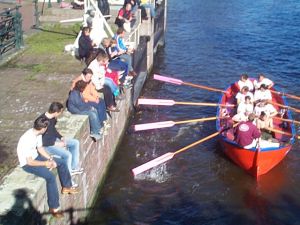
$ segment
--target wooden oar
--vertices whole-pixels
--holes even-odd
[[[299,98],[298,96],[289,94],[282,92],[271,90],[270,89],[271,92],[279,95],[288,97],[293,99],[300,100],[300,96]]]
[[[278,106],[282,107],[283,108],[289,109],[295,112],[298,112],[299,114],[300,110],[300,109],[295,108],[290,106],[288,106],[281,104],[271,101],[268,101],[268,103]]]
[[[195,102],[177,102],[173,100],[161,99],[145,99],[142,98],[138,99],[138,105],[162,105],[166,106],[179,105],[187,105],[204,106],[212,106],[229,107],[235,107],[235,105],[233,104],[223,104],[213,103]]]
[[[190,148],[195,146],[212,138],[216,136],[221,133],[227,129],[231,129],[229,128],[225,128],[208,136],[193,143],[174,152],[169,152],[163,155],[144,164],[133,169],[132,170],[133,174],[136,175],[137,175],[152,168],[161,164],[173,158],[175,155],[187,150]],[[234,123],[233,127],[236,127],[238,124],[239,123],[235,124]]]
[[[228,117],[209,117],[207,118],[202,118],[189,120],[179,121],[165,121],[150,123],[140,124],[134,125],[134,130],[137,131],[147,130],[154,129],[162,128],[171,127],[175,125],[187,123],[199,122],[210,121],[215,120],[219,118],[221,119],[230,118]]]
[[[278,119],[279,120],[293,123],[298,124],[300,124],[300,121],[299,121],[288,119],[283,118],[279,117],[274,117],[274,119]]]
[[[194,84],[189,82],[185,82],[181,80],[165,76],[161,76],[161,75],[154,74],[154,79],[178,85],[185,85],[197,88],[213,91],[218,92],[226,93],[226,91],[219,89],[206,86],[197,84]]]
[[[291,134],[293,133],[287,132],[273,128],[267,127],[264,128],[264,129],[277,133],[283,134],[289,136],[295,136],[295,138],[300,139],[300,136],[296,135]]]

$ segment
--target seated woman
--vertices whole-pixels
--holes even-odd
[[[253,103],[254,98],[252,93],[250,92],[248,87],[246,86],[244,86],[241,90],[241,91],[237,93],[236,98],[238,106],[240,103],[245,101],[245,97],[248,96],[250,97],[250,102]]]
[[[97,140],[101,139],[100,130],[101,126],[99,125],[104,121],[100,121],[96,108],[93,107],[89,104],[85,102],[82,96],[82,94],[85,89],[87,85],[87,83],[82,80],[80,80],[76,82],[74,89],[70,91],[69,96],[67,101],[67,105],[68,111],[72,113],[73,114],[88,115],[90,127],[90,135],[93,139]]]
[[[237,110],[237,114],[233,116],[232,120],[236,122],[247,121],[248,119],[248,115],[252,113],[253,113],[254,107],[252,102],[250,96],[245,96],[245,101],[240,103],[238,106]]]
[[[254,87],[252,81],[249,79],[247,74],[242,74],[239,81],[238,82],[239,89],[240,91],[243,87],[247,86],[249,89],[249,91],[253,91]]]
[[[265,84],[261,84],[260,88],[256,90],[255,89],[254,98],[254,102],[257,103],[263,101],[270,101],[272,100],[272,96],[271,92],[267,87]]]
[[[133,15],[131,11],[131,7],[132,7],[130,3],[127,3],[125,6],[120,9],[116,18],[115,23],[119,28],[121,27],[125,29],[126,29],[127,32],[130,32],[130,28],[133,27],[134,24],[136,20],[133,17]],[[128,29],[125,25],[125,24],[129,24],[130,26]]]

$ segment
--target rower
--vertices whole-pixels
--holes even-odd
[[[272,96],[271,92],[268,88],[267,85],[263,84],[261,84],[260,88],[255,90],[254,97],[254,102],[257,103],[261,101],[263,101],[272,100]]]
[[[271,79],[266,78],[264,74],[259,74],[258,77],[258,79],[253,81],[255,89],[259,89],[263,83],[264,84],[265,84],[267,88],[268,89],[272,88],[274,84],[273,81],[269,80]]]
[[[245,97],[248,96],[250,97],[251,104],[254,100],[254,98],[252,93],[250,92],[248,87],[246,86],[244,86],[241,90],[241,91],[237,93],[236,97],[235,97],[237,101],[238,106],[240,103],[245,101]]]
[[[251,113],[253,113],[254,107],[252,102],[250,96],[245,96],[245,101],[240,103],[238,106],[237,110],[237,114],[232,117],[232,120],[236,122],[247,121],[248,119],[248,115]]]
[[[265,112],[265,113],[268,117],[269,118],[271,119],[278,114],[278,112],[274,107],[273,105],[266,102],[267,101],[262,101],[258,103],[257,103],[254,109],[254,112],[256,116],[260,116],[261,114],[261,112]],[[273,124],[273,121],[272,122]]]
[[[243,74],[240,76],[240,80],[238,82],[239,90],[241,91],[242,88],[246,86],[247,87],[249,88],[249,91],[253,91],[254,87],[252,81],[249,79],[247,74]]]

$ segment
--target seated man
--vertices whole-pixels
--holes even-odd
[[[255,119],[255,116],[252,112],[248,117],[248,121],[246,122],[242,122],[238,125],[235,136],[235,140],[237,143],[239,145],[246,149],[250,149],[255,147],[257,146],[258,138],[260,138],[261,134],[259,130],[253,123]]]
[[[270,101],[272,100],[272,96],[271,92],[267,87],[265,84],[261,84],[260,88],[255,90],[254,97],[254,102],[257,103],[262,101],[266,101],[270,100]]]
[[[270,79],[266,78],[263,74],[259,74],[258,76],[258,80],[254,80],[254,83],[253,81],[255,89],[259,89],[261,85],[262,84],[266,85],[267,89],[268,89],[272,88],[274,84]]]
[[[268,118],[268,117],[266,113],[262,111],[258,119],[257,118],[256,124],[257,128],[261,131],[261,138],[264,140],[272,140],[273,137],[272,132],[267,129],[268,128],[273,128],[273,126],[272,119]]]
[[[239,81],[238,82],[239,90],[241,90],[244,86],[245,88],[245,86],[249,88],[249,91],[253,91],[254,87],[252,81],[249,79],[247,74],[242,74]]]
[[[57,119],[61,114],[64,108],[62,104],[58,102],[52,102],[47,112],[39,116],[49,120],[49,124],[48,128],[44,134],[42,135],[43,145],[49,154],[57,156],[64,160],[65,160],[71,175],[80,174],[83,172],[83,168],[79,168],[79,156],[80,152],[79,145],[79,141],[76,139],[63,137],[57,130],[55,126],[57,122]]]
[[[52,158],[42,146],[42,134],[46,131],[49,124],[48,120],[42,117],[38,117],[34,122],[34,126],[23,134],[19,140],[17,148],[17,153],[20,165],[24,171],[35,175],[44,178],[46,181],[46,186],[48,201],[49,211],[53,216],[59,218],[64,216],[59,210],[59,195],[55,175],[50,171],[57,167],[58,175],[59,176],[62,188],[61,191],[62,194],[74,194],[80,191],[76,188],[72,188],[71,177],[67,166],[63,160],[58,158]]]
[[[233,116],[232,120],[236,122],[247,121],[248,119],[248,115],[251,113],[253,113],[253,103],[251,103],[251,98],[248,96],[246,96],[245,99],[245,101],[240,103],[238,106],[237,110],[237,114]]]
[[[269,117],[267,118],[271,118],[277,115],[278,113],[278,112],[274,107],[273,105],[268,103],[264,101],[257,103],[254,109],[254,112],[256,116],[260,116],[261,114],[261,112],[265,112],[265,114]]]

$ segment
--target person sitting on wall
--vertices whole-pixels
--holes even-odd
[[[94,84],[97,91],[102,91],[104,95],[104,98],[106,106],[109,111],[115,112],[119,112],[119,109],[116,107],[115,98],[113,94],[114,85],[111,80],[107,79],[105,79],[106,69],[108,62],[108,56],[105,52],[104,50],[101,50],[98,55],[97,58],[93,60],[90,64],[88,68],[92,70],[93,74],[92,79],[91,79],[93,84]]]
[[[144,7],[145,8],[149,8],[150,10],[151,19],[155,18],[156,14],[155,10],[155,6],[148,1],[150,0],[140,0],[140,6]]]
[[[67,105],[68,111],[74,114],[84,115],[88,115],[90,127],[90,135],[94,140],[98,140],[102,138],[101,134],[100,136],[100,131],[101,125],[103,121],[100,121],[97,110],[89,104],[85,102],[82,96],[82,94],[85,89],[87,85],[87,83],[82,80],[80,80],[76,82],[74,89],[70,91],[69,96],[67,101]]]
[[[252,81],[249,79],[247,74],[243,74],[240,76],[240,80],[238,82],[239,90],[240,90],[245,86],[247,86],[249,89],[249,91],[253,91],[254,89],[254,87]]]
[[[79,39],[79,47],[78,51],[79,57],[80,59],[85,60],[86,65],[88,65],[91,60],[91,58],[95,58],[96,55],[98,51],[94,47],[97,45],[91,40],[90,36],[90,32],[91,28],[87,27],[84,27],[83,26],[81,35]]]
[[[63,105],[59,102],[53,102],[50,106],[47,112],[46,112],[40,116],[49,120],[49,124],[46,132],[42,135],[43,145],[49,154],[59,157],[65,161],[68,167],[71,176],[82,173],[84,168],[80,168],[79,165],[80,145],[78,140],[73,138],[68,138],[64,137],[57,131],[56,127],[57,119],[63,111]]]
[[[71,90],[73,90],[77,82],[77,81],[82,80],[88,84],[82,93],[83,100],[87,103],[88,103],[92,106],[97,110],[100,121],[105,121],[103,122],[106,128],[107,127],[108,127],[106,112],[106,106],[104,100],[100,98],[100,94],[97,91],[94,85],[91,81],[91,79],[93,75],[93,71],[89,68],[85,68],[82,72],[82,74],[73,80],[71,88]]]
[[[68,169],[67,165],[63,159],[58,158],[54,158],[50,155],[47,152],[43,146],[42,141],[42,134],[44,134],[47,129],[49,125],[49,120],[42,117],[38,117],[34,122],[33,128],[28,130],[20,137],[17,148],[17,153],[20,167],[27,172],[43,178],[46,180],[47,200],[49,208],[49,212],[55,217],[59,218],[64,217],[62,213],[59,209],[59,195],[55,175],[51,171],[52,169],[57,168],[59,178],[62,186],[61,193],[64,194],[75,194],[79,192],[79,189],[72,187],[71,177]]]
[[[118,28],[118,29],[114,38],[115,39],[117,43],[116,48],[120,59],[128,64],[129,75],[131,76],[135,76],[137,75],[135,71],[133,69],[132,62],[132,58],[131,54],[132,54],[134,50],[130,48],[127,47],[124,41],[125,32],[123,28],[122,27]]]
[[[258,79],[253,81],[255,89],[259,89],[263,83],[266,87],[268,88],[266,89],[271,89],[274,85],[273,81],[269,80],[271,79],[266,78],[264,74],[259,74],[258,77]]]
[[[126,4],[131,4],[131,8],[132,8],[131,10],[132,14],[135,14],[137,10],[137,9],[141,9],[141,19],[144,20],[148,20],[147,12],[146,11],[145,7],[144,7],[140,5],[140,1],[138,0],[125,0],[123,6],[124,7],[126,7]]]
[[[108,68],[112,70],[123,71],[125,71],[124,72],[120,78],[119,80],[123,86],[130,85],[130,82],[132,78],[132,76],[127,76],[128,74],[128,64],[120,59],[118,53],[116,46],[116,40],[108,38],[104,38],[102,41],[102,45],[104,48],[109,58],[109,61]]]
[[[251,113],[248,117],[248,121],[244,122],[241,122],[238,126],[236,130],[235,136],[235,140],[237,143],[239,145],[246,149],[250,149],[257,146],[257,142],[261,135],[260,131],[259,130],[253,123],[256,117],[255,114]]]
[[[124,6],[126,7],[122,7],[119,11],[115,21],[115,23],[120,29],[120,27],[124,28],[127,32],[131,32],[130,31],[134,24],[136,20],[133,17],[133,15],[131,9],[131,4],[129,3]]]

